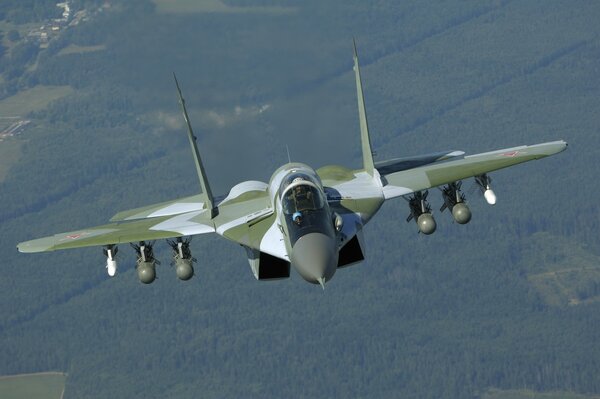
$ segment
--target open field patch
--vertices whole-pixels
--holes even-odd
[[[547,233],[535,233],[525,244],[523,250],[523,258],[528,280],[540,295],[546,304],[554,306],[575,305],[600,301],[600,257],[588,251],[578,243],[559,237],[553,236]]]
[[[482,399],[600,399],[600,396],[594,395],[586,395],[568,392],[537,392],[525,389],[519,390],[509,390],[491,389],[482,395]]]
[[[2,124],[5,118],[24,116],[31,112],[43,109],[52,101],[62,98],[72,93],[75,90],[69,86],[49,86],[39,85],[20,92],[12,96],[6,98],[0,101],[0,114]]]
[[[40,23],[32,22],[21,24],[17,24],[4,20],[0,20],[0,31],[5,33],[14,30],[18,31],[21,38],[26,37],[31,30],[39,27]],[[16,42],[10,41],[5,34],[2,39],[2,43],[6,48],[8,52],[16,45],[20,42],[20,40],[14,41]]]
[[[17,136],[27,129],[31,121],[24,118],[30,112],[44,109],[52,101],[57,100],[70,94],[75,90],[68,86],[45,86],[39,85],[29,89],[25,90],[0,101],[0,182],[4,181],[11,167],[17,162],[21,155],[21,147],[24,142],[22,139],[18,139]]]
[[[239,7],[227,5],[220,0],[153,0],[157,7],[157,12],[166,14],[171,13],[175,14],[194,13],[253,13],[276,14],[284,14],[296,11],[291,7],[267,6]]]
[[[65,384],[67,376],[65,373],[57,372],[49,372],[45,373],[25,374],[10,376],[4,376],[0,377],[0,397],[4,399],[20,399],[24,398],[33,399],[59,399],[63,396]]]
[[[92,52],[101,51],[106,49],[106,46],[102,44],[103,45],[84,46],[80,46],[75,44],[71,44],[60,50],[57,54],[58,56],[73,54],[82,54]]]

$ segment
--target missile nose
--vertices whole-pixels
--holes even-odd
[[[484,193],[484,197],[488,204],[493,205],[497,204],[496,203],[497,198],[495,194],[492,189],[488,188],[487,188]]]
[[[331,279],[337,267],[337,259],[338,255],[335,241],[333,238],[321,233],[309,233],[299,238],[293,246],[291,259],[294,266],[301,276],[306,280],[312,283],[319,283],[323,288],[326,281]]]

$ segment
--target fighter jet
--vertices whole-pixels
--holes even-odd
[[[139,279],[144,285],[155,281],[157,261],[152,248],[155,240],[166,240],[171,247],[177,278],[188,281],[194,274],[194,260],[190,247],[190,237],[214,232],[244,247],[254,277],[258,280],[272,280],[288,278],[292,267],[308,282],[325,286],[339,269],[361,262],[366,258],[362,230],[387,200],[402,197],[407,200],[410,212],[407,221],[415,220],[419,232],[429,236],[437,229],[428,200],[429,189],[439,187],[444,203],[441,210],[449,209],[456,223],[465,224],[471,220],[471,213],[461,190],[462,180],[472,178],[489,204],[495,204],[496,196],[491,187],[490,172],[528,161],[535,160],[559,153],[567,148],[565,140],[521,146],[472,155],[459,151],[447,151],[377,162],[373,158],[357,53],[354,45],[354,70],[357,93],[362,153],[362,168],[353,170],[343,166],[326,166],[316,170],[303,163],[287,163],[274,172],[269,182],[245,181],[235,185],[224,198],[213,196],[200,155],[180,87],[175,76],[175,82],[202,193],[196,195],[117,213],[108,224],[55,235],[18,244],[18,251],[28,253],[102,245],[109,277],[116,274],[118,245],[130,243],[137,255],[136,268]]]

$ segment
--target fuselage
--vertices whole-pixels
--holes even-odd
[[[307,165],[299,163],[292,163],[281,166],[273,175],[269,184],[269,194],[276,213],[278,226],[284,237],[286,247],[292,266],[307,282],[323,284],[332,278],[337,268],[338,260],[338,248],[336,230],[334,226],[334,216],[330,210],[322,183],[316,172]]]

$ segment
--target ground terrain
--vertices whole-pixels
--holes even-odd
[[[5,38],[0,84],[0,113],[32,120],[21,134],[0,142],[0,315],[0,373],[4,375],[52,370],[69,372],[64,397],[246,397],[563,398],[592,398],[600,396],[600,303],[598,184],[595,165],[600,154],[600,55],[599,4],[583,1],[452,1],[426,5],[418,1],[305,1],[238,0],[196,2],[111,1],[111,7],[57,37],[46,49],[31,51]],[[286,144],[293,159],[318,167],[328,164],[360,165],[358,122],[352,67],[352,36],[357,41],[373,144],[378,160],[444,150],[480,151],[560,139],[569,141],[569,150],[557,156],[491,174],[499,202],[493,209],[475,194],[466,193],[474,218],[468,226],[453,225],[436,189],[430,195],[439,229],[431,238],[417,234],[403,200],[388,203],[366,228],[367,262],[338,272],[324,292],[296,277],[273,283],[255,282],[240,247],[214,237],[196,237],[191,247],[198,261],[195,278],[186,284],[176,280],[165,244],[156,243],[159,280],[145,287],[136,280],[132,249],[121,246],[119,275],[107,279],[100,248],[29,255],[16,253],[16,242],[106,222],[115,212],[196,193],[198,188],[172,80],[174,70],[181,82],[214,192],[221,195],[242,179],[268,180],[272,171],[287,160]],[[101,2],[81,1],[78,6],[99,9]],[[0,26],[16,26],[6,18]]]
[[[4,399],[21,399],[25,398],[32,399],[63,399],[65,383],[67,377],[64,373],[54,372],[46,372],[44,373],[27,374],[11,376],[0,376],[0,396]]]

